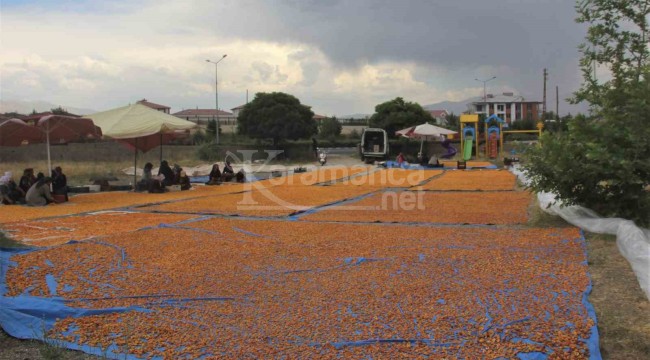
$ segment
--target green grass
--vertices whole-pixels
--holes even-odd
[[[650,359],[650,303],[641,289],[635,276],[629,264],[618,251],[615,236],[608,235],[585,233],[587,241],[589,268],[592,279],[593,289],[589,299],[594,306],[597,315],[600,338],[600,348],[604,359],[619,359],[623,360]]]
[[[589,272],[591,276],[593,288],[589,300],[594,306],[598,322],[598,329],[600,337],[600,350],[604,359],[625,360],[650,359],[650,303],[641,289],[637,279],[628,262],[620,253],[616,244],[616,237],[612,235],[585,233],[588,256]],[[558,216],[551,215],[543,211],[536,200],[530,209],[530,219],[528,225],[532,227],[562,227],[573,226]]]

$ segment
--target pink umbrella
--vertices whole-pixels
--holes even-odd
[[[19,119],[9,119],[5,120],[0,120],[0,146],[20,146],[25,141],[30,143],[42,141],[43,136],[42,132]]]
[[[53,140],[56,143],[66,143],[74,140],[78,140],[88,138],[98,138],[102,136],[101,128],[95,126],[92,120],[87,118],[65,116],[59,115],[49,115],[40,118],[35,125],[38,128],[44,133],[47,145],[48,167],[49,173],[51,173],[51,165],[50,144]]]

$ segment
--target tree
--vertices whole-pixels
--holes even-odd
[[[333,139],[340,135],[342,131],[342,125],[336,117],[322,119],[318,125],[319,131],[319,137],[327,139]]]
[[[375,107],[375,113],[370,117],[369,121],[371,127],[377,127],[385,129],[390,137],[395,137],[395,132],[410,126],[417,125],[427,122],[434,123],[433,117],[418,104],[411,102],[406,102],[401,96],[394,99],[380,104]]]
[[[49,111],[53,114],[56,115],[62,115],[67,116],[71,114],[69,113],[68,113],[66,109],[65,109],[60,106],[56,107],[58,108],[53,108]]]
[[[460,121],[459,116],[454,114],[453,112],[447,116],[446,119],[446,127],[455,131],[459,130]]]
[[[317,124],[313,118],[314,114],[309,107],[302,105],[297,98],[289,94],[278,92],[271,93],[257,93],[252,101],[243,108],[238,117],[238,132],[257,139],[272,139],[274,147],[282,140],[294,140],[311,137],[318,132]]]
[[[588,23],[587,43],[580,46],[582,56],[580,64],[584,80],[582,87],[574,94],[573,102],[588,101],[592,111],[592,117],[577,116],[568,123],[567,131],[552,133],[546,132],[541,139],[542,146],[531,150],[529,161],[525,169],[532,182],[531,187],[536,191],[548,191],[556,193],[565,204],[576,204],[591,208],[606,216],[616,216],[634,220],[641,225],[650,225],[650,159],[650,101],[650,69],[647,34],[650,3],[646,0],[579,0],[576,7],[579,22]],[[612,78],[600,83],[593,71],[594,64],[610,73]]]

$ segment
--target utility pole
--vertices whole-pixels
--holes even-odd
[[[543,71],[543,103],[542,116],[542,120],[544,120],[546,115],[547,107],[546,108],[547,102],[547,97],[546,99],[547,89],[546,87],[548,74],[546,68],[544,68]]]
[[[221,144],[220,143],[219,135],[220,121],[219,117],[218,94],[218,63],[222,61],[223,59],[227,57],[227,54],[225,54],[217,61],[206,60],[206,62],[211,63],[215,65],[215,97],[216,123],[215,140],[217,145]]]
[[[556,117],[558,121],[559,119],[559,88],[560,87],[556,86]]]

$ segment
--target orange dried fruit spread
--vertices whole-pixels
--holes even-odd
[[[559,358],[589,358],[586,341],[594,324],[582,301],[589,284],[583,239],[576,228],[524,228],[530,193],[518,191],[415,191],[406,188],[421,183],[408,178],[416,172],[387,169],[358,175],[365,185],[345,184],[346,175],[321,169],[324,173],[311,180],[295,175],[300,184],[260,183],[198,189],[194,191],[156,195],[144,194],[92,194],[72,199],[75,205],[28,209],[2,225],[14,238],[46,247],[12,256],[5,279],[6,297],[37,296],[42,301],[53,298],[75,309],[105,309],[103,314],[63,317],[46,330],[48,338],[132,355],[139,358],[490,358],[515,358],[521,353],[540,352]],[[494,173],[425,171],[425,185],[456,183],[449,190],[477,190]],[[407,180],[401,189],[386,190],[390,182],[380,180],[387,174]],[[136,212],[86,212],[118,208],[135,208]],[[506,176],[492,183],[505,187],[512,181]],[[321,179],[337,180],[336,185],[320,186]],[[305,210],[297,222],[286,215]]]
[[[516,177],[510,172],[503,170],[446,170],[443,176],[436,178],[421,186],[413,188],[416,190],[468,190],[472,191],[477,190],[487,191],[494,190],[507,190],[512,191],[516,183]]]

